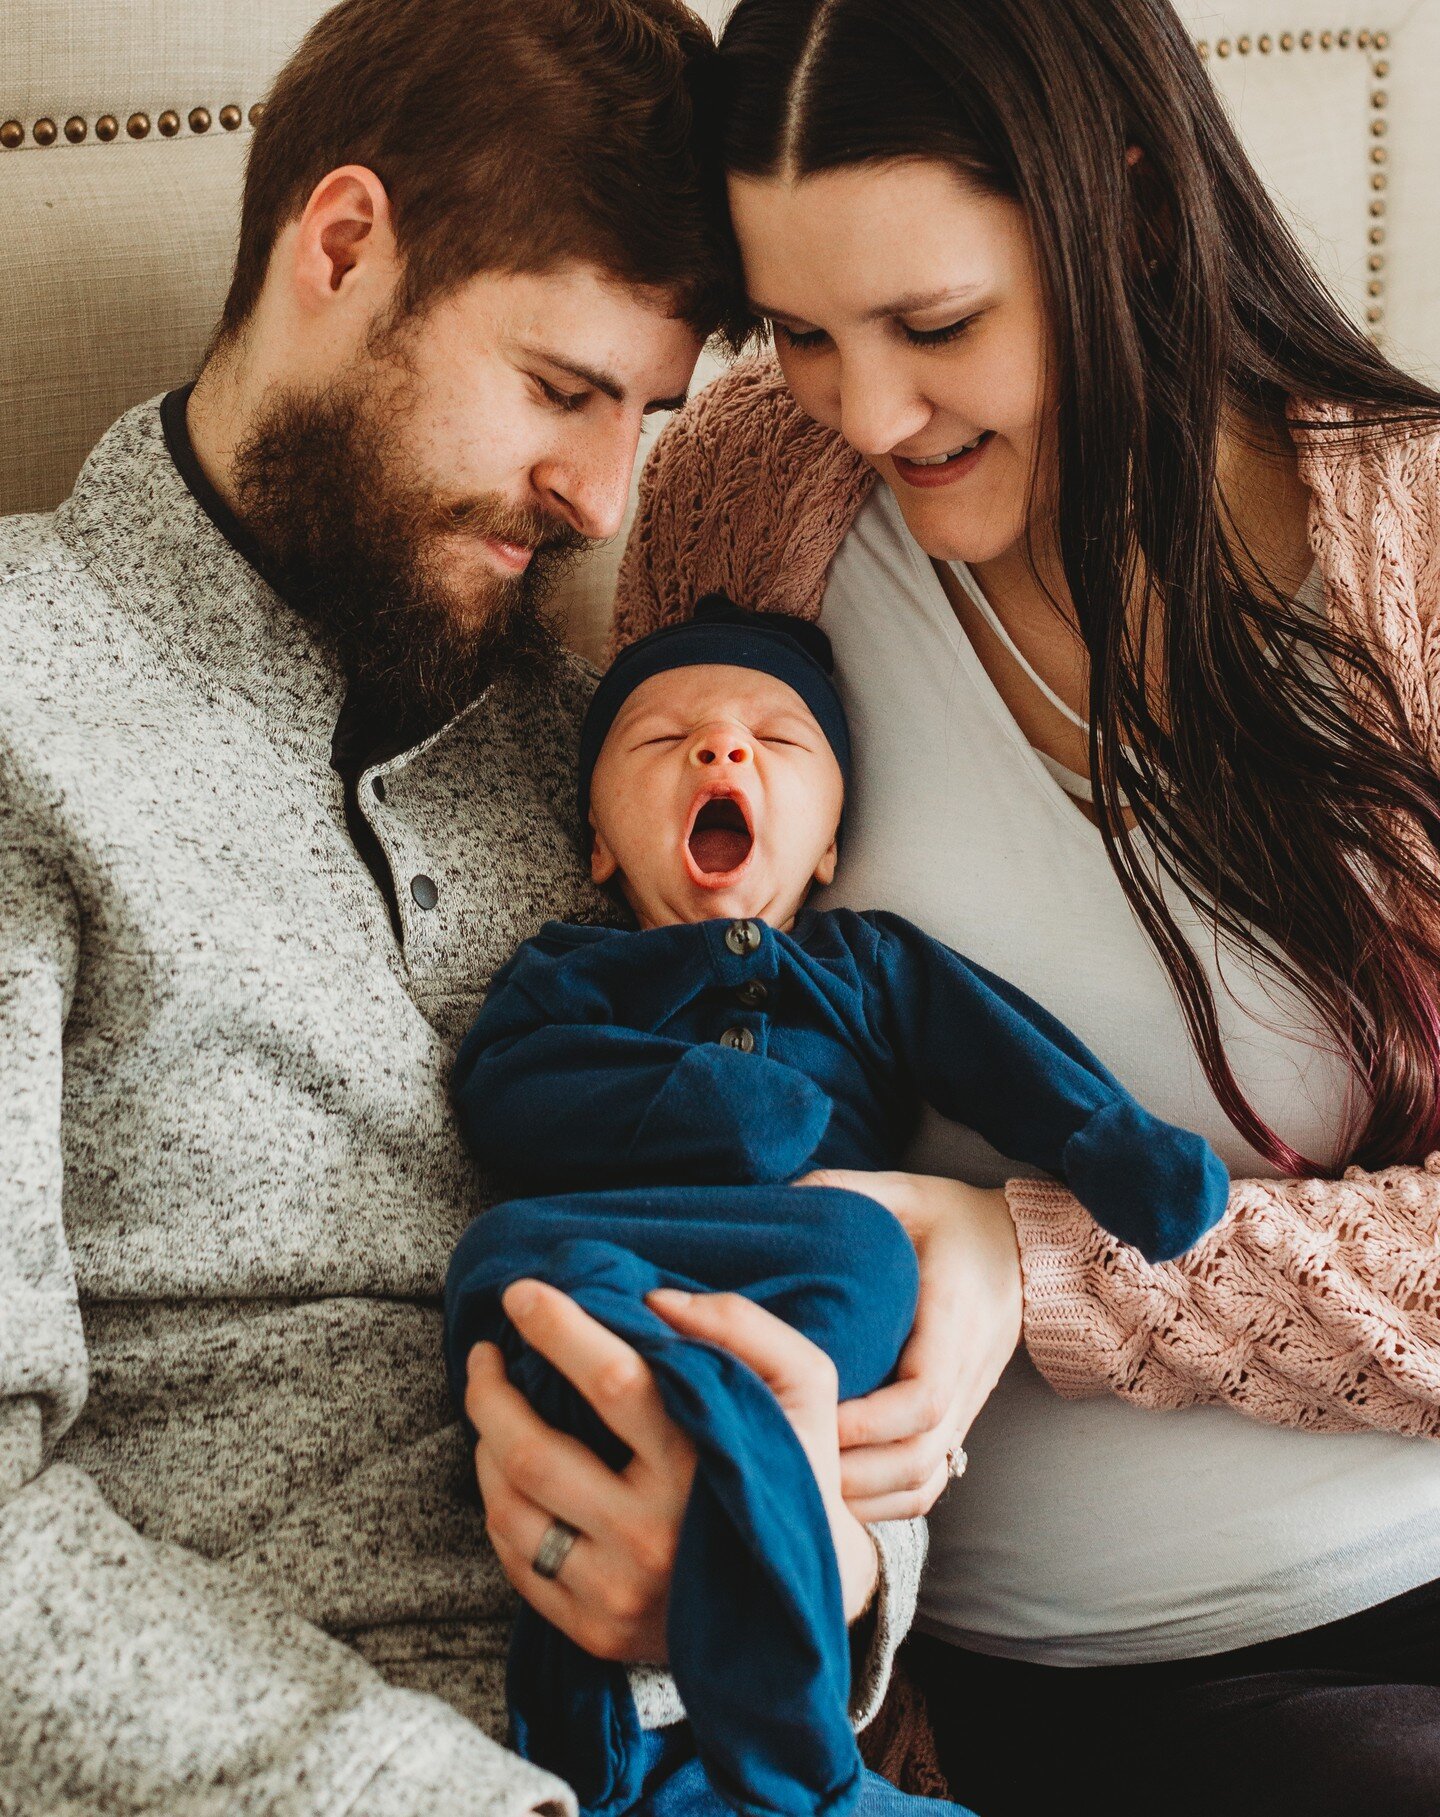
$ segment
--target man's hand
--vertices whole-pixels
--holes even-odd
[[[465,1410],[477,1432],[476,1468],[489,1534],[506,1575],[525,1600],[590,1654],[618,1661],[665,1662],[669,1583],[695,1466],[694,1447],[665,1412],[649,1368],[637,1353],[556,1289],[525,1280],[506,1290],[503,1307],[523,1338],[560,1370],[634,1454],[623,1472],[613,1472],[580,1442],[548,1426],[508,1381],[498,1348],[482,1342],[470,1353]],[[787,1413],[812,1464],[826,1507],[839,1563],[847,1621],[860,1612],[874,1587],[879,1565],[872,1540],[841,1496],[834,1367],[817,1346],[767,1311],[734,1294],[669,1295],[662,1290],[649,1298],[654,1310],[680,1331],[730,1349],[765,1379]],[[580,1533],[554,1580],[537,1576],[532,1564],[545,1531],[556,1516]]]
[[[674,1554],[696,1464],[693,1446],[665,1412],[651,1373],[638,1354],[554,1287],[524,1280],[509,1287],[501,1303],[520,1335],[563,1374],[634,1454],[624,1472],[614,1473],[581,1442],[548,1426],[507,1379],[500,1351],[491,1343],[476,1344],[469,1357],[466,1411],[479,1436],[475,1456],[488,1533],[507,1576],[524,1600],[592,1655],[613,1660],[663,1662],[667,1657],[665,1623]],[[554,1580],[536,1575],[532,1564],[545,1531],[557,1515],[580,1532]]]
[[[910,1236],[917,1252],[921,1281],[916,1321],[891,1384],[839,1406],[842,1490],[852,1513],[864,1523],[926,1514],[948,1483],[947,1451],[963,1439],[1018,1345],[1021,1330],[1022,1286],[1018,1244],[1003,1190],[976,1188],[944,1178],[901,1173],[828,1170],[808,1175],[798,1184],[833,1186],[866,1194],[891,1210]]]

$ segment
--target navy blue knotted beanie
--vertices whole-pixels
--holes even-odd
[[[833,656],[829,639],[819,626],[785,613],[748,611],[717,591],[698,599],[692,619],[660,628],[624,648],[599,682],[583,723],[579,749],[578,800],[580,826],[588,827],[591,777],[606,736],[628,696],[651,676],[684,667],[714,664],[748,668],[772,675],[792,688],[802,698],[830,745],[848,786],[852,749],[847,720],[833,676]]]

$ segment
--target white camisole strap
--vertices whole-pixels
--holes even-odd
[[[1037,672],[1013,640],[966,565],[958,562],[948,564],[971,602],[982,615],[1020,667],[1047,699],[1066,719],[1088,735],[1089,722],[1077,714],[1054,691]]]

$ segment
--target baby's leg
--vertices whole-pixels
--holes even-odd
[[[567,1381],[521,1341],[499,1306],[504,1286],[524,1275],[549,1281],[627,1341],[650,1365],[666,1409],[696,1444],[698,1463],[672,1584],[669,1619],[670,1662],[708,1783],[723,1785],[732,1804],[758,1811],[845,1808],[865,1783],[848,1716],[849,1646],[826,1513],[803,1449],[769,1388],[731,1353],[681,1337],[644,1303],[653,1287],[738,1291],[766,1306],[824,1347],[836,1362],[843,1395],[865,1393],[888,1378],[912,1323],[919,1278],[913,1249],[898,1222],[873,1200],[838,1189],[749,1186],[610,1192],[509,1202],[478,1218],[457,1250],[446,1291],[447,1357],[458,1390],[471,1345],[484,1338],[501,1344],[514,1382],[547,1421],[582,1438],[614,1468],[629,1455]],[[585,1804],[618,1811],[639,1798],[652,1771],[622,1666],[591,1659],[526,1608],[517,1623],[509,1680],[517,1747],[572,1781]]]

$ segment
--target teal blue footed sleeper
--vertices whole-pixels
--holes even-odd
[[[477,1218],[456,1248],[446,1287],[446,1361],[458,1405],[471,1346],[492,1339],[535,1408],[619,1467],[628,1454],[561,1377],[521,1342],[499,1307],[505,1286],[527,1276],[559,1286],[646,1357],[667,1410],[694,1442],[700,1462],[680,1538],[668,1619],[669,1663],[689,1719],[691,1757],[679,1768],[640,1728],[624,1667],[590,1657],[526,1606],[515,1626],[508,1679],[514,1745],[572,1782],[589,1817],[614,1817],[639,1806],[694,1817],[716,1796],[748,1817],[816,1817],[886,1796],[862,1767],[847,1714],[849,1647],[825,1510],[805,1456],[771,1392],[729,1353],[680,1337],[643,1303],[655,1286],[741,1291],[813,1338],[836,1362],[842,1398],[867,1393],[889,1378],[913,1321],[919,1279],[912,1245],[891,1213],[860,1193],[787,1184],[811,1169],[896,1167],[924,1103],[974,1129],[1003,1154],[1059,1175],[1102,1225],[1153,1260],[1176,1257],[1222,1216],[1229,1191],[1226,1170],[1201,1138],[1151,1117],[1069,1030],[1016,988],[891,914],[801,910],[789,934],[755,921],[710,921],[635,932],[550,922],[500,973],[458,1056],[453,1083],[461,1128],[480,1159],[526,1192]]]

